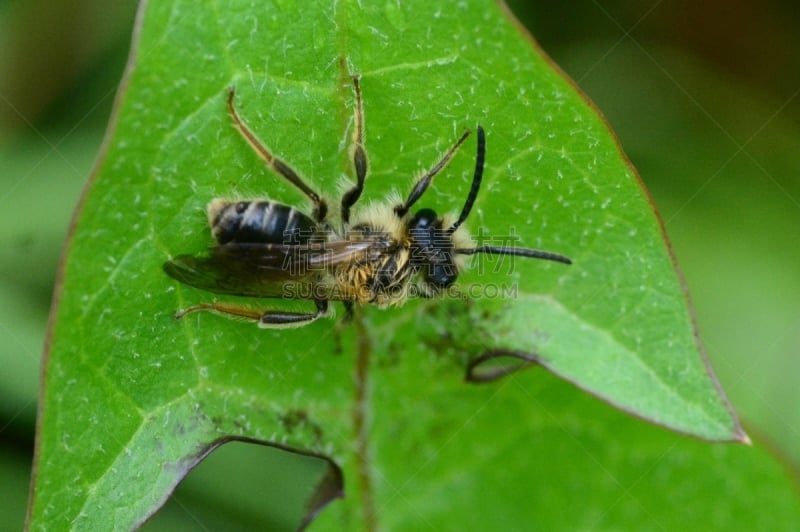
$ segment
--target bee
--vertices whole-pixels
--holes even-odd
[[[260,310],[224,302],[201,303],[177,312],[176,319],[197,311],[209,311],[254,322],[264,328],[297,327],[306,325],[328,314],[330,301],[342,301],[348,316],[352,314],[354,305],[374,304],[381,308],[404,303],[409,297],[435,297],[454,284],[464,267],[467,256],[479,254],[504,255],[550,260],[570,264],[570,258],[552,252],[506,246],[475,245],[462,227],[469,215],[480,189],[485,159],[485,131],[477,126],[477,153],[471,187],[458,217],[440,216],[431,208],[422,208],[411,214],[411,209],[423,195],[436,175],[444,169],[471,133],[467,129],[433,167],[419,177],[405,200],[396,204],[385,202],[357,210],[353,209],[363,192],[368,170],[368,162],[364,142],[364,115],[359,76],[351,76],[355,95],[352,156],[356,182],[341,196],[337,221],[330,221],[326,200],[307,184],[291,166],[273,154],[257,137],[241,118],[234,104],[235,90],[230,88],[227,95],[227,109],[235,128],[273,172],[293,185],[308,197],[314,207],[309,215],[296,208],[268,199],[238,200],[213,199],[207,207],[207,217],[215,244],[205,256],[179,255],[164,264],[165,273],[182,283],[218,294],[264,298],[310,300],[316,305],[314,312],[291,312],[279,310]]]

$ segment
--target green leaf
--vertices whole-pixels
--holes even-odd
[[[328,473],[308,511],[337,493],[340,467],[349,497],[329,515],[351,526],[401,522],[391,503],[398,485],[410,482],[417,497],[452,519],[474,509],[496,517],[501,499],[475,500],[481,485],[496,474],[506,448],[515,486],[537,480],[524,474],[536,408],[528,394],[540,385],[541,372],[529,371],[481,387],[463,383],[468,362],[486,352],[524,354],[586,390],[631,413],[676,430],[713,440],[745,439],[703,359],[684,293],[655,212],[610,132],[597,113],[496,6],[479,2],[440,6],[417,2],[379,6],[347,2],[299,8],[292,1],[260,6],[175,1],[144,5],[129,71],[104,156],[82,204],[63,263],[40,411],[35,484],[29,518],[34,527],[130,528],[155,511],[189,469],[219,443],[233,439],[256,440],[330,459]],[[162,273],[161,264],[179,253],[201,253],[210,244],[203,207],[214,197],[265,197],[306,208],[302,194],[268,171],[233,128],[225,108],[226,87],[236,86],[239,113],[272,150],[296,168],[327,197],[336,198],[353,169],[348,153],[353,99],[349,73],[361,74],[370,172],[360,206],[408,193],[415,177],[431,166],[465,129],[481,124],[487,130],[488,158],[483,187],[467,225],[474,235],[564,253],[574,260],[573,266],[530,260],[480,260],[459,281],[471,298],[414,301],[400,309],[363,308],[350,328],[325,319],[300,329],[273,331],[198,312],[176,323],[174,310],[213,299],[213,295],[178,284]],[[469,140],[419,204],[457,213],[469,190],[475,147]],[[260,308],[308,309],[309,302],[249,301]],[[510,499],[514,512],[502,507],[502,515],[524,519],[532,509],[522,500]],[[467,484],[469,496],[442,499],[439,488]],[[445,445],[471,420],[469,445]],[[409,475],[409,464],[422,464],[425,475]],[[568,411],[565,419],[584,416],[580,410]],[[502,434],[505,441],[477,437]]]
[[[617,530],[796,530],[800,524],[796,469],[792,472],[757,439],[753,446],[711,445],[643,423],[538,370],[513,375],[499,383],[499,390],[477,391],[483,401],[467,417],[426,415],[427,432],[439,436],[413,446],[412,435],[381,442],[372,460],[380,464],[378,499],[379,523],[384,530],[466,529]],[[172,503],[145,527],[144,531],[175,530],[182,525],[214,530],[291,529],[291,524],[275,523],[275,513],[264,509],[269,500],[276,499],[273,466],[259,462],[254,450],[247,453],[249,475],[233,458],[236,446],[216,452],[189,476]],[[313,524],[313,530],[347,530],[359,528],[347,520],[345,499],[324,510]],[[476,389],[453,400],[469,400]]]

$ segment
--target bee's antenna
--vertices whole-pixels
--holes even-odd
[[[396,206],[394,210],[398,217],[404,217],[410,208],[423,194],[427,189],[435,175],[445,167],[458,149],[470,134],[470,130],[466,130],[461,136],[436,165],[427,172],[417,181],[408,197],[404,203]]]
[[[477,151],[474,175],[470,190],[459,217],[455,223],[454,222],[446,232],[452,235],[467,218],[469,215],[480,188],[484,166],[485,154],[485,134],[483,128],[479,125],[477,128]]]
[[[566,264],[572,264],[572,260],[567,257],[556,253],[540,250],[522,248],[508,247],[480,246],[474,248],[462,248],[453,250],[456,254],[471,255],[481,253],[499,255],[507,255],[548,260],[559,262]]]
[[[450,227],[446,232],[452,235],[468,217],[478,194],[483,174],[485,155],[485,134],[482,126],[477,126],[477,152],[474,176],[471,187],[464,205],[458,219]],[[453,250],[456,254],[471,255],[481,253],[499,255],[507,255],[548,260],[569,264],[573,263],[568,257],[552,252],[531,249],[510,247],[479,246],[474,248],[462,248]]]

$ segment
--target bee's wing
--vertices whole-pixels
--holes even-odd
[[[179,255],[164,264],[164,270],[168,275],[185,284],[216,293],[245,296],[274,298],[281,297],[313,299],[348,300],[353,296],[345,294],[330,284],[328,272],[330,268],[349,261],[367,259],[378,256],[388,248],[388,242],[379,240],[357,240],[298,244],[294,245],[237,243],[212,247],[206,256]]]

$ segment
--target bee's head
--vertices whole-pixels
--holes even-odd
[[[425,208],[419,210],[410,221],[408,228],[408,235],[411,241],[411,254],[410,261],[413,267],[420,271],[426,284],[434,290],[447,288],[454,283],[458,275],[458,268],[455,262],[454,256],[453,234],[447,228],[443,228],[443,220],[431,209]]]
[[[470,248],[466,233],[459,228],[467,218],[475,201],[479,189],[483,171],[485,148],[485,139],[484,130],[479,126],[477,130],[477,153],[473,181],[461,212],[456,220],[447,222],[434,211],[428,208],[419,209],[407,223],[407,235],[411,242],[411,264],[423,277],[425,285],[433,292],[447,288],[455,282],[458,276],[460,264],[456,257],[464,253],[463,248]],[[407,200],[395,208],[396,215],[402,219],[406,216],[410,208],[424,193],[433,177],[449,160],[470,133],[466,131],[437,166],[422,177],[413,188]]]

